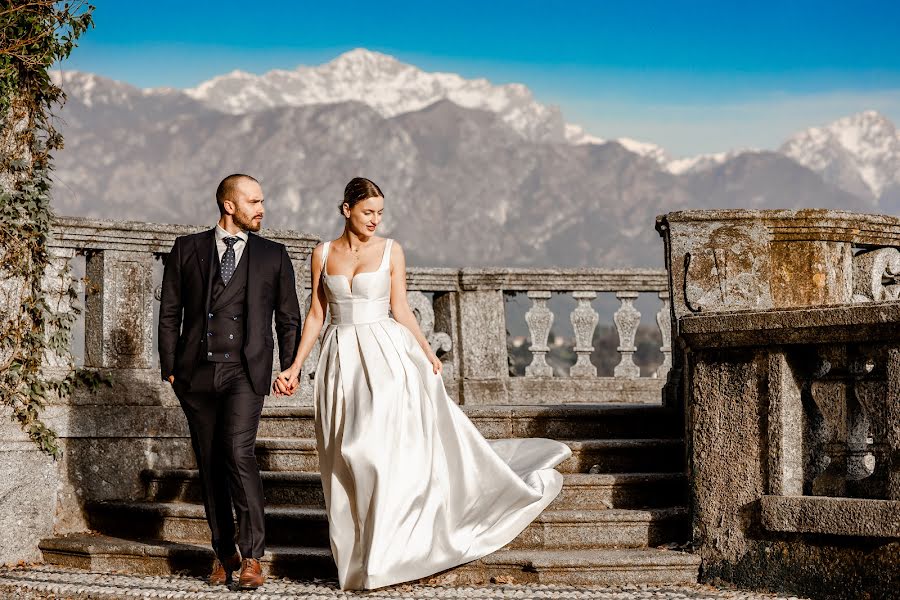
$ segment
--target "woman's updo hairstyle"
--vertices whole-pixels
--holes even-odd
[[[346,186],[344,192],[344,198],[342,202],[339,206],[339,212],[343,217],[343,204],[347,204],[351,210],[355,204],[372,197],[384,197],[379,187],[369,179],[361,177],[354,177]]]

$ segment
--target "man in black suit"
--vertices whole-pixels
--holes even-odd
[[[226,177],[219,185],[215,195],[221,216],[214,229],[177,238],[165,262],[158,332],[161,376],[171,383],[187,418],[198,467],[207,519],[211,530],[212,546],[217,557],[209,582],[214,585],[228,583],[232,572],[240,568],[239,587],[254,589],[264,582],[259,561],[264,552],[264,503],[263,488],[255,455],[255,441],[264,398],[271,383],[273,352],[272,322],[274,313],[282,370],[290,366],[298,344],[299,310],[293,267],[284,245],[257,236],[264,213],[262,189],[251,176],[237,174]],[[232,504],[237,515],[239,556],[236,551]]]

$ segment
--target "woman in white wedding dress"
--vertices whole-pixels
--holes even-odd
[[[374,235],[382,217],[384,201],[380,188],[365,178],[355,178],[347,185],[340,210],[346,221],[344,233],[337,239],[317,246],[312,255],[312,299],[294,363],[274,381],[276,394],[295,390],[301,366],[311,351],[324,323],[326,305],[330,314],[315,375],[314,393],[317,446],[333,555],[341,589],[370,589],[418,579],[487,555],[513,540],[560,492],[563,477],[553,468],[572,454],[565,444],[545,438],[487,441],[446,393],[440,373],[441,364],[423,335],[406,300],[405,258],[400,245]]]

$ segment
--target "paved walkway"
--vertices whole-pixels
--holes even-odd
[[[225,588],[211,588],[198,578],[175,576],[138,576],[122,574],[96,573],[76,570],[37,566],[28,568],[0,569],[0,598],[22,600],[132,600],[148,598],[222,600],[270,600],[363,598],[374,600],[393,598],[425,599],[522,600],[533,598],[595,600],[732,599],[760,600],[783,599],[797,600],[795,596],[769,594],[721,589],[702,585],[673,587],[633,586],[614,588],[583,588],[549,585],[496,585],[480,587],[455,587],[416,585],[400,585],[370,592],[341,592],[333,581],[296,582],[283,579],[272,579],[256,592],[229,591]]]

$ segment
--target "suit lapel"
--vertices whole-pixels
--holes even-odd
[[[200,268],[201,280],[204,286],[204,290],[205,304],[208,312],[210,302],[212,285],[211,276],[213,272],[213,268],[217,261],[216,247],[215,242],[215,229],[211,229],[203,236],[198,241],[196,253]]]
[[[245,301],[247,309],[247,315],[254,314],[253,311],[256,299],[254,295],[250,291],[253,287],[251,283],[260,266],[259,261],[260,259],[259,252],[256,252],[258,239],[256,235],[248,231],[248,238],[242,259],[247,261],[248,272],[247,273],[247,284],[245,290]]]

